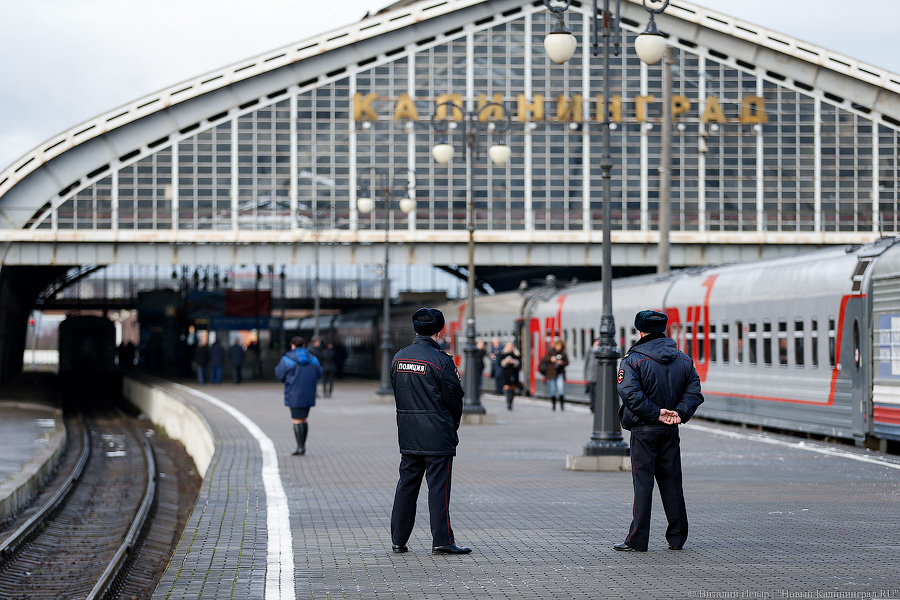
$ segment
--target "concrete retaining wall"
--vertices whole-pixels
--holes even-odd
[[[215,441],[211,428],[203,416],[174,390],[142,380],[125,377],[123,381],[123,396],[149,417],[152,422],[163,428],[169,437],[180,441],[193,459],[201,478],[205,476],[215,450]]]

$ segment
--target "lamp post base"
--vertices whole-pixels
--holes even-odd
[[[566,469],[576,471],[615,472],[631,471],[631,461],[630,456],[613,455],[599,456],[590,456],[569,454],[566,458]]]
[[[392,389],[385,393],[384,393],[379,389],[371,396],[370,401],[371,403],[382,404],[394,404],[395,400]]]
[[[630,447],[622,440],[620,435],[619,440],[597,440],[591,439],[584,447],[584,456],[630,456]]]
[[[466,425],[491,425],[496,424],[496,415],[483,413],[463,413],[461,420],[461,424]]]

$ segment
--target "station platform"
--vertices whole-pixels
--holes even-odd
[[[58,408],[55,388],[47,374],[25,373],[0,389],[0,523],[13,515],[36,494],[55,466],[65,446],[66,434],[61,412]]]
[[[170,599],[255,598],[563,598],[900,598],[900,541],[900,459],[856,448],[763,433],[696,420],[682,427],[682,448],[690,535],[683,551],[667,550],[663,509],[656,499],[648,553],[620,553],[611,547],[623,540],[631,520],[632,482],[629,472],[580,472],[565,470],[566,454],[579,453],[592,432],[592,416],[582,406],[552,413],[546,402],[518,398],[511,413],[499,396],[484,394],[484,406],[497,417],[495,425],[463,425],[454,467],[451,512],[457,543],[474,548],[465,556],[432,556],[425,489],[421,493],[416,526],[406,554],[391,553],[389,520],[399,461],[393,405],[370,402],[377,382],[337,382],[333,398],[319,399],[309,418],[310,430],[306,456],[291,456],[294,442],[288,409],[283,406],[281,385],[272,383],[207,386],[160,383],[195,406],[217,439],[200,496],[177,550],[153,597]]]

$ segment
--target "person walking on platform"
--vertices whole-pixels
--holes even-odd
[[[677,349],[675,341],[665,335],[667,316],[663,313],[651,310],[637,312],[633,326],[640,332],[640,338],[623,357],[617,376],[617,390],[623,404],[619,412],[622,428],[631,430],[631,456],[634,485],[633,519],[624,543],[614,545],[615,550],[644,552],[648,548],[654,476],[659,486],[660,494],[668,523],[666,535],[670,550],[681,550],[688,536],[688,522],[683,490],[678,424],[688,422],[703,401],[699,377],[690,357]]]
[[[221,384],[222,380],[222,375],[226,352],[222,344],[217,339],[210,348],[209,351],[209,361],[210,383],[215,384]]]
[[[235,340],[234,344],[229,349],[229,358],[233,371],[233,380],[235,384],[240,384],[242,381],[242,371],[245,355],[244,350],[239,341]]]
[[[584,373],[585,379],[585,390],[589,400],[591,413],[595,412],[596,392],[596,384],[599,362],[595,354],[600,347],[600,342],[599,338],[595,338],[591,347],[585,355]]]
[[[519,374],[521,366],[521,357],[514,343],[510,341],[505,344],[502,351],[498,357],[497,362],[500,367],[500,380],[507,404],[507,409],[511,411],[515,394],[519,384]]]
[[[197,379],[199,384],[205,384],[208,374],[209,348],[206,343],[200,343],[194,352],[194,360],[196,364]]]
[[[294,337],[291,341],[291,350],[282,357],[275,369],[276,378],[285,384],[284,395],[284,404],[290,408],[297,447],[292,455],[304,455],[306,450],[305,445],[309,429],[307,420],[311,407],[315,405],[317,384],[322,372],[318,359],[307,350],[305,339],[301,337]]]
[[[557,338],[541,360],[541,371],[547,379],[548,393],[552,403],[552,410],[556,410],[557,399],[559,400],[560,410],[564,410],[565,394],[565,373],[569,360],[565,350],[565,343],[562,339]]]
[[[323,371],[322,376],[323,396],[329,399],[332,395],[334,382],[337,369],[337,364],[336,360],[337,354],[333,343],[329,342],[321,352],[319,357]]]
[[[500,364],[501,356],[503,347],[501,345],[499,338],[494,337],[491,341],[491,347],[488,355],[491,362],[491,376],[494,380],[495,389],[495,393],[499,395],[503,394],[502,368]]]
[[[457,433],[462,415],[462,400],[465,395],[452,357],[440,349],[440,335],[445,323],[443,314],[435,308],[420,308],[412,316],[413,328],[417,335],[411,345],[398,351],[392,360],[391,377],[396,405],[399,447],[401,455],[399,470],[400,477],[396,488],[391,518],[392,551],[396,553],[408,552],[407,543],[414,525],[417,499],[423,476],[427,479],[433,554],[467,554],[472,549],[457,546],[450,524],[449,509],[452,464],[459,440]]]

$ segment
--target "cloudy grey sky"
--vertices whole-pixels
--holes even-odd
[[[142,3],[127,0],[0,0],[0,125],[0,171],[43,141],[92,117],[176,83],[247,58],[360,20],[366,13],[390,4],[390,0],[251,0],[156,0]],[[803,40],[900,74],[900,41],[896,23],[900,5],[896,0],[694,0],[694,3]]]

